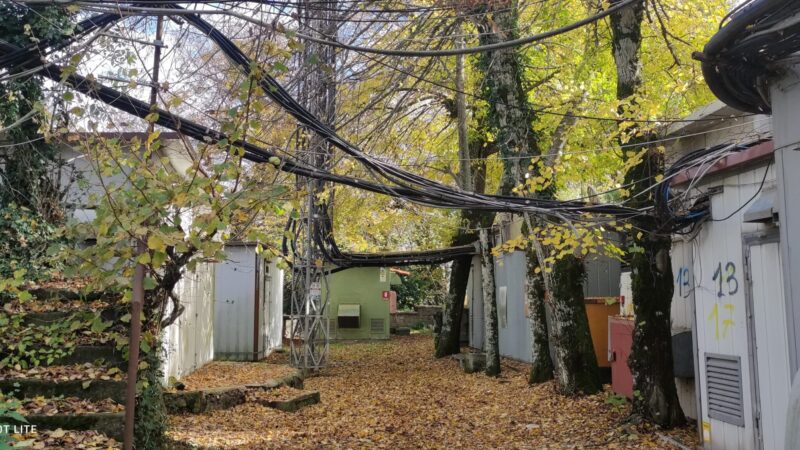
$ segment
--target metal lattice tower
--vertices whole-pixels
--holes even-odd
[[[321,216],[325,210],[318,207],[320,201],[331,201],[317,196],[325,187],[322,181],[298,177],[297,187],[306,191],[306,200],[303,205],[294,238],[295,242],[293,264],[291,311],[291,362],[293,366],[306,370],[318,370],[326,365],[329,345],[329,324],[327,310],[329,293],[320,240],[316,239],[320,234],[319,223],[327,218]],[[334,122],[336,88],[334,70],[323,70],[323,65],[332,68],[336,65],[335,50],[331,47],[308,42],[300,56],[299,66],[305,73],[299,89],[300,100],[310,112],[328,124]],[[321,30],[329,36],[336,36],[337,22],[335,18],[336,3],[329,0],[304,0],[298,4],[298,17],[300,28],[307,32],[314,33]],[[332,150],[327,142],[315,134],[302,132],[298,140],[298,157],[314,167],[329,168]],[[309,64],[313,57],[317,64]]]

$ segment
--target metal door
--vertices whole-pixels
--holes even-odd
[[[743,249],[744,253],[748,325],[748,345],[753,405],[754,431],[757,449],[784,449],[788,395],[791,385],[791,377],[789,365],[789,351],[785,299],[784,295],[778,232],[771,232],[745,236]]]

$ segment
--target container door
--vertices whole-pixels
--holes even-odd
[[[791,387],[787,325],[779,242],[776,235],[771,238],[762,238],[744,243],[747,291],[749,356],[752,376],[753,407],[756,441],[756,447],[764,449],[784,449],[784,437],[786,429],[786,417],[788,405],[788,393]]]

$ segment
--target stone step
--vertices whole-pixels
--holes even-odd
[[[111,344],[107,345],[77,345],[71,354],[56,359],[50,364],[41,364],[46,366],[61,365],[69,365],[91,363],[101,360],[104,365],[111,367],[126,368],[127,362],[122,352],[118,350]]]
[[[97,401],[109,398],[119,403],[124,403],[126,381],[93,379],[89,380],[75,380],[59,381],[43,379],[36,379],[10,378],[0,380],[0,391],[11,396],[21,398],[31,398],[39,396],[46,397],[75,397],[83,399]]]
[[[303,388],[303,378],[301,372],[296,370],[294,374],[260,384],[244,385],[200,390],[165,392],[164,399],[168,413],[172,414],[189,413],[197,414],[217,410],[232,408],[246,402],[246,394],[248,390],[254,389],[269,390],[284,386],[289,386],[299,389]]]
[[[466,373],[473,373],[485,370],[486,364],[486,357],[485,353],[462,353],[453,356],[458,360],[462,369]]]
[[[49,325],[56,322],[70,320],[71,316],[75,314],[83,314],[96,315],[98,311],[83,309],[77,309],[75,310],[49,311],[37,312],[29,312],[23,313],[22,322],[27,324],[45,326]],[[123,308],[107,308],[99,311],[101,318],[105,321],[118,322],[121,317],[127,313]]]
[[[284,400],[255,400],[256,403],[285,412],[295,412],[304,407],[320,403],[320,393],[317,391],[308,392],[302,393],[292,398]]]
[[[124,412],[116,413],[95,413],[73,414],[57,414],[53,415],[37,414],[30,414],[25,417],[30,425],[35,425],[38,429],[53,430],[57,429],[81,431],[94,430],[120,441],[122,440],[122,434],[124,427]]]

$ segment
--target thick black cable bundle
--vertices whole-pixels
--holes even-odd
[[[405,188],[410,192],[405,198],[422,204],[460,209],[470,208],[506,212],[521,212],[525,211],[552,216],[554,212],[573,220],[585,220],[584,214],[603,214],[624,218],[640,214],[639,210],[613,205],[594,205],[578,202],[568,202],[506,196],[497,196],[463,192],[406,171],[395,166],[373,158],[342,138],[333,130],[304,108],[273,78],[261,68],[258,80],[266,95],[287,111],[302,124],[322,137],[329,143],[353,157],[367,168],[379,174],[392,183]],[[247,75],[252,76],[253,62],[229,39],[209,23],[197,15],[183,15],[185,20],[201,31],[217,44],[221,51]],[[387,188],[391,190],[396,190],[395,186]]]
[[[370,170],[380,175],[394,185],[386,185],[338,175],[289,159],[281,159],[280,170],[310,178],[342,184],[431,206],[456,209],[474,209],[516,213],[524,211],[555,216],[559,219],[592,220],[588,215],[597,214],[626,218],[641,214],[639,210],[613,205],[592,205],[579,202],[568,202],[506,196],[495,196],[462,192],[375,159],[343,139],[304,108],[274,79],[262,71],[258,81],[268,96],[304,125],[324,138],[330,143],[353,157]],[[201,141],[218,142],[229,139],[225,134],[157,108],[153,109],[147,104],[118,91],[73,73],[65,76],[60,66],[48,65],[41,73],[57,82],[64,81],[80,92],[139,118],[144,118],[153,112],[157,113],[156,124]],[[328,219],[313,238],[323,250],[327,261],[342,266],[376,266],[438,263],[474,254],[474,246],[466,246],[421,252],[369,254],[341,252],[336,245]],[[214,27],[197,15],[189,14],[183,18],[203,32],[246,74],[251,75],[252,61],[231,41]],[[46,45],[40,44],[35,47],[8,52],[0,58],[3,67],[10,69],[39,63],[40,54]],[[234,141],[231,145],[242,148],[246,159],[259,163],[269,162],[276,154],[268,150],[243,141]],[[108,25],[121,18],[115,14],[102,14],[81,22],[79,36],[84,36],[94,29]],[[65,47],[65,42],[58,45],[58,49]],[[181,8],[173,4],[170,8]]]
[[[613,205],[593,205],[580,202],[567,202],[505,196],[495,196],[463,192],[400,169],[393,165],[376,160],[343,139],[306,110],[273,78],[264,73],[259,80],[267,95],[296,118],[299,122],[318,133],[329,142],[352,156],[366,167],[398,186],[387,185],[336,175],[289,160],[284,160],[281,169],[299,175],[343,184],[408,200],[430,206],[457,209],[474,209],[505,212],[530,212],[575,220],[586,220],[585,214],[601,214],[625,218],[640,214],[639,210]],[[151,111],[148,105],[125,94],[73,73],[65,80],[81,92],[140,118],[146,117]],[[189,22],[208,35],[239,68],[247,74],[251,73],[251,60],[232,42],[215,28],[197,15],[183,16]],[[228,138],[224,134],[158,109],[157,124],[202,141],[209,138],[216,141]],[[245,142],[234,142],[245,150],[245,157],[256,162],[265,162],[275,154],[264,149]],[[117,15],[105,14],[82,22],[82,34],[118,19]],[[61,69],[51,65],[46,72],[46,76],[61,82]],[[38,61],[38,51],[28,50],[29,64]]]
[[[774,63],[800,50],[800,21],[785,20],[800,13],[800,2],[795,0],[755,0],[737,10],[726,25],[717,32],[706,45],[701,55],[703,75],[712,92],[722,101],[739,110],[754,113],[771,113],[771,101],[765,89],[765,80],[774,70]]]

